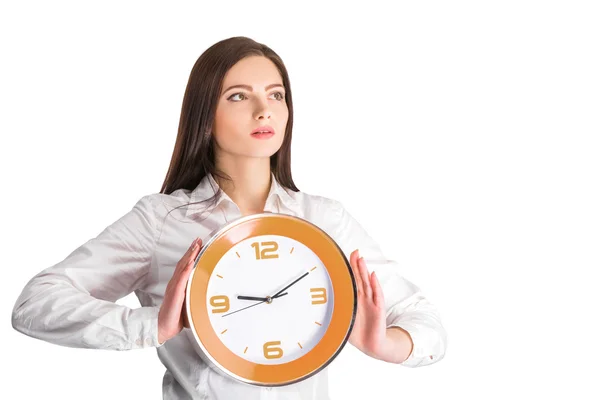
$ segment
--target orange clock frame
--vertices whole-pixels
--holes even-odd
[[[200,356],[218,371],[246,383],[262,386],[283,386],[303,380],[317,373],[335,359],[346,343],[352,329],[356,315],[357,301],[356,283],[348,260],[336,242],[320,228],[304,219],[288,215],[275,213],[261,213],[240,218],[220,229],[203,247],[197,258],[193,269],[188,280],[186,291],[185,311],[190,327],[191,339]],[[262,235],[279,235],[288,237],[304,244],[319,257],[327,269],[333,288],[333,310],[330,323],[322,339],[306,354],[288,363],[274,364],[265,364],[255,363],[238,356],[223,344],[212,328],[206,298],[208,283],[214,269],[226,252],[243,240]]]

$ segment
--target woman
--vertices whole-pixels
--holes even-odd
[[[338,201],[299,191],[292,180],[290,161],[293,118],[292,95],[287,71],[280,57],[266,46],[244,37],[234,37],[214,44],[202,54],[193,67],[184,97],[177,139],[171,163],[160,193],[143,196],[133,209],[57,264],[39,273],[27,284],[15,305],[12,318],[13,328],[27,335],[63,346],[123,350],[156,346],[159,358],[166,368],[163,383],[163,399],[259,399],[266,392],[275,399],[328,399],[327,368],[303,381],[283,387],[263,388],[234,381],[214,372],[200,358],[183,332],[185,287],[195,258],[211,232],[239,217],[266,211],[294,215],[310,221],[325,231],[337,242],[348,257],[357,282],[358,296],[357,314],[349,342],[371,357],[412,367],[429,365],[443,359],[446,346],[446,334],[436,310],[417,287],[398,274],[396,263],[385,259],[378,246]],[[134,290],[143,307],[132,309],[114,303]]]

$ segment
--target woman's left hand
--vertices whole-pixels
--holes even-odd
[[[349,342],[364,353],[372,357],[379,359],[384,359],[389,346],[387,341],[386,328],[386,313],[384,301],[383,291],[377,278],[374,271],[369,274],[366,264],[363,258],[359,257],[358,250],[356,250],[350,254],[350,263],[355,277],[357,288],[357,312],[353,328],[349,338]]]

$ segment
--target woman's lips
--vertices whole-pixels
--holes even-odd
[[[266,132],[264,133],[257,133],[251,134],[251,136],[257,139],[266,139],[270,138],[275,134],[271,132]]]
[[[263,125],[254,129],[251,133],[252,134],[264,132],[267,132],[274,133],[274,130],[272,126],[268,125]]]

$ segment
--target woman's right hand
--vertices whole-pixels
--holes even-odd
[[[187,282],[196,258],[202,246],[202,240],[198,238],[192,242],[190,247],[177,264],[173,275],[168,283],[165,291],[164,298],[159,311],[158,320],[158,342],[162,344],[179,333],[186,324],[186,319],[183,313]]]

